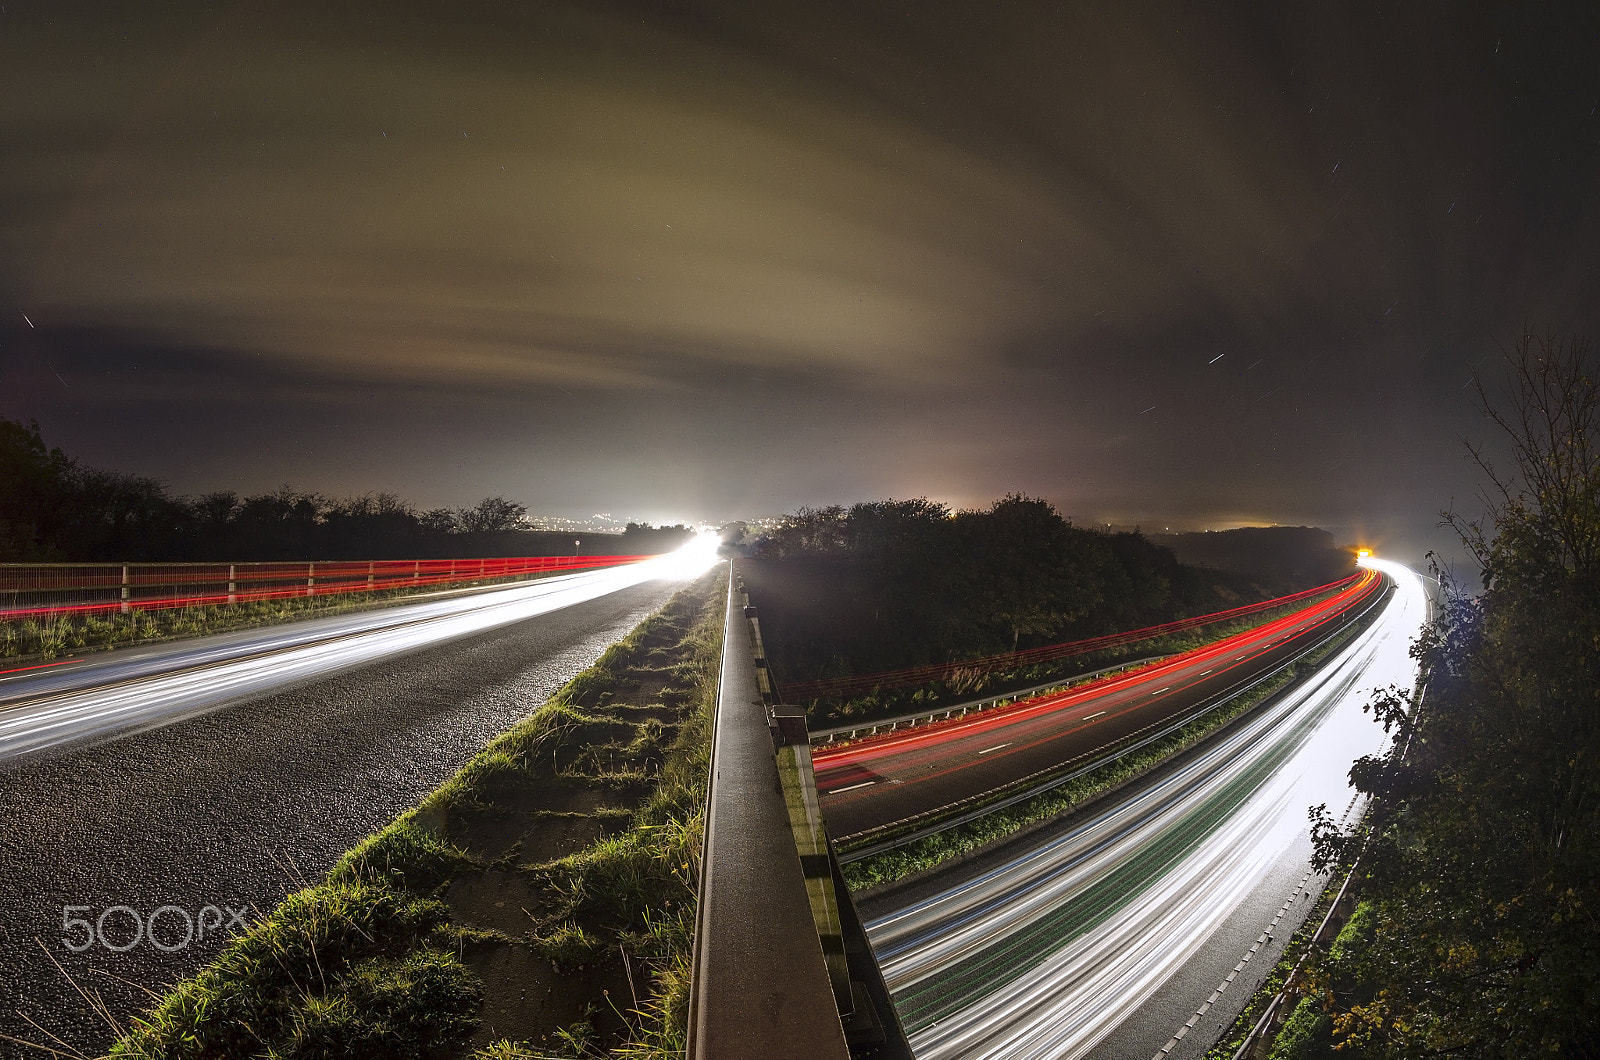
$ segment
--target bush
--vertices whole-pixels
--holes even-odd
[[[1334,1060],[1337,1054],[1333,1051],[1331,1039],[1331,1020],[1316,998],[1306,997],[1299,1002],[1279,1032],[1270,1055],[1270,1060]]]

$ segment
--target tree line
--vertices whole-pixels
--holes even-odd
[[[1104,532],[1074,525],[1046,501],[1012,493],[983,510],[959,511],[926,499],[880,501],[799,510],[755,541],[745,577],[760,608],[765,639],[780,681],[802,681],[948,662],[1135,628],[1231,607],[1308,586],[1299,583],[1187,566],[1137,532]]]
[[[45,443],[38,426],[0,418],[0,562],[228,561],[481,557],[528,555],[623,555],[668,552],[693,535],[687,526],[653,527],[630,523],[622,534],[553,532],[530,528],[526,506],[495,495],[469,507],[420,510],[394,493],[382,492],[339,498],[285,486],[270,493],[242,497],[234,491],[215,491],[196,497],[174,496],[159,479],[89,467]]]
[[[1478,521],[1447,514],[1481,567],[1482,594],[1447,593],[1437,619],[1412,648],[1427,677],[1420,703],[1404,688],[1376,696],[1372,707],[1406,753],[1364,759],[1351,770],[1352,783],[1377,799],[1366,824],[1348,835],[1335,829],[1322,810],[1314,814],[1314,837],[1322,864],[1359,859],[1355,889],[1364,901],[1332,954],[1318,966],[1293,1017],[1296,1039],[1273,1056],[1600,1058],[1600,777],[1600,390],[1595,383],[1600,360],[1582,343],[1529,333],[1508,353],[1508,383],[1502,396],[1479,384],[1480,407],[1509,443],[1512,463],[1497,468],[1474,449],[1489,479],[1490,510]]]

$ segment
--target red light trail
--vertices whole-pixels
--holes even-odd
[[[818,787],[833,833],[840,838],[971,797],[1061,764],[1178,716],[1206,699],[1246,683],[1318,640],[1328,625],[1366,602],[1380,590],[1381,576],[1369,570],[1350,580],[1334,595],[1252,629],[1167,659],[1063,691],[839,745],[822,745],[812,750]]]
[[[0,606],[0,622],[106,612],[224,605],[268,600],[455,585],[542,573],[570,573],[611,567],[652,558],[646,556],[542,557],[371,561],[157,564],[0,564],[0,601],[10,596],[10,606]]]
[[[873,690],[906,687],[946,680],[957,670],[985,672],[1007,670],[1125,645],[1146,639],[1245,617],[1348,587],[1363,576],[1356,574],[1342,580],[1304,591],[1223,611],[1127,631],[974,659],[784,685],[783,689],[788,699],[795,702],[837,697]]]

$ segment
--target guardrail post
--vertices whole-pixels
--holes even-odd
[[[308,562],[307,578],[306,583],[306,591],[305,595],[309,597],[314,594],[314,585],[315,581],[314,572],[315,562]]]
[[[367,591],[371,592],[374,588],[374,561],[369,561],[367,565]]]
[[[236,576],[236,564],[229,564],[227,590],[227,602],[234,605],[237,601]]]

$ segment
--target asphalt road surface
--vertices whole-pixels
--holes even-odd
[[[155,990],[193,973],[219,950],[239,910],[252,921],[304,883],[319,879],[339,855],[446,779],[490,738],[524,715],[661,604],[682,584],[676,577],[590,582],[589,591],[566,594],[559,608],[515,607],[516,591],[501,596],[508,609],[491,616],[489,593],[426,628],[431,637],[417,638],[419,614],[398,608],[352,616],[367,628],[332,641],[321,634],[294,648],[278,642],[266,653],[237,650],[240,635],[168,646],[179,669],[149,665],[149,653],[98,659],[92,666],[113,677],[99,706],[83,680],[53,688],[10,680],[0,712],[13,752],[0,760],[0,1034],[97,1056]],[[145,921],[160,909],[160,946],[134,935],[134,915]],[[27,737],[64,717],[80,724],[28,744]],[[44,1053],[0,1040],[0,1056],[40,1058]],[[306,631],[277,626],[256,634],[264,644]],[[187,923],[212,925],[186,945],[172,948]],[[497,618],[475,629],[463,614]],[[150,672],[137,675],[114,670],[125,663]]]
[[[1348,618],[1360,613],[1380,589],[1382,579],[1370,573],[1329,599],[1203,648],[1058,694],[869,739],[839,748],[820,746],[813,749],[818,791],[830,834],[838,841],[994,790],[1030,774],[1055,768],[1133,734],[1186,715],[1209,699],[1246,686],[1309,649]]]
[[[1207,1009],[1195,1022],[1197,1040],[1225,1016],[1221,996],[1236,1004],[1265,973],[1275,944],[1302,915],[1306,808],[1322,802],[1337,810],[1351,804],[1346,774],[1354,758],[1383,749],[1384,732],[1362,709],[1374,687],[1413,684],[1416,669],[1406,650],[1427,614],[1420,578],[1401,566],[1369,560],[1397,583],[1381,617],[1302,685],[1204,749],[1059,831],[1006,847],[998,856],[967,863],[901,894],[898,902],[868,901],[866,928],[919,1060],[952,1057],[1056,1058],[1098,1055],[1141,1058],[1158,1054],[1192,1013]],[[1247,937],[1261,942],[1248,961],[1239,950]],[[1207,1000],[1234,967],[1228,989]]]

